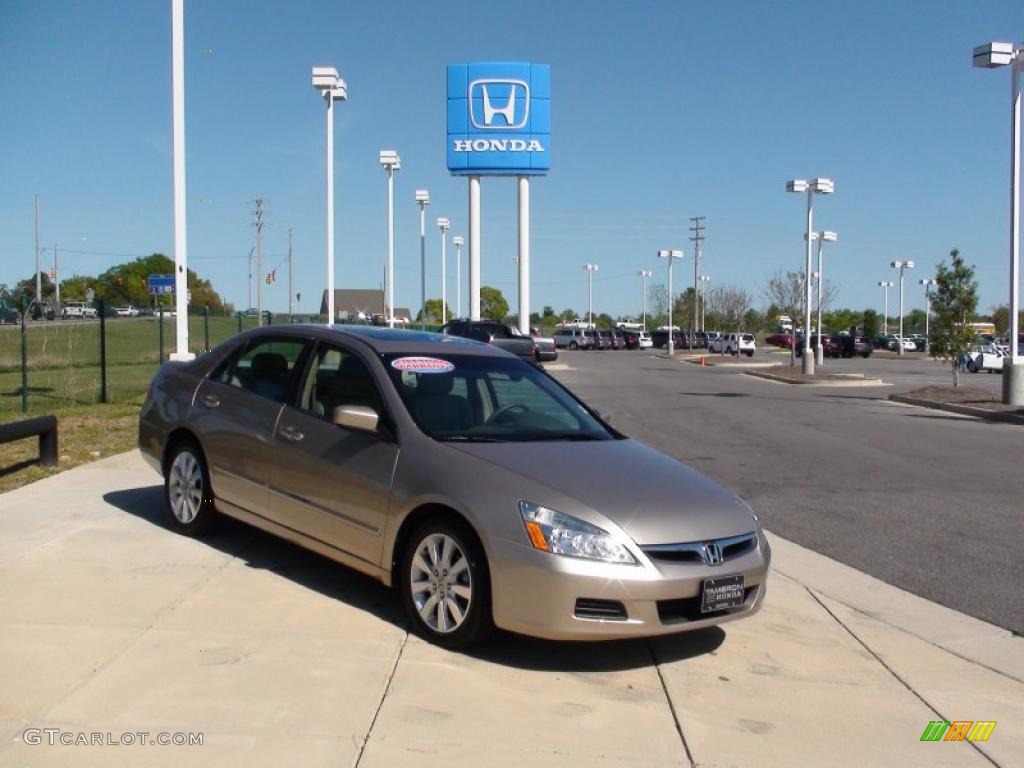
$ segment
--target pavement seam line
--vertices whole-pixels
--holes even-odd
[[[809,595],[859,644],[891,675],[938,717],[944,721],[948,720],[935,706],[926,699],[900,675],[874,650],[862,639],[825,604],[811,588],[804,586]],[[973,748],[986,760],[996,768],[1001,768],[1000,764],[979,747],[977,743],[968,741],[968,745]]]
[[[919,634],[913,630],[893,623],[883,618],[867,614],[859,608],[836,596],[831,594],[825,589],[819,589],[820,593],[841,604],[859,614],[897,630],[910,635],[942,651],[950,654],[966,662],[974,665],[1017,683],[1024,684],[1024,680],[1003,670],[998,669],[975,659],[968,657],[953,649],[949,648]],[[806,589],[810,589],[795,577],[772,566],[773,570],[780,575],[802,586]],[[1012,631],[997,626],[997,628],[1012,633]],[[1010,637],[1018,637],[1015,633]]]
[[[690,768],[696,768],[696,764],[682,729],[682,725],[667,687],[656,652],[649,638],[646,643],[665,697],[668,704],[673,721],[685,753]]]
[[[409,631],[406,629],[402,642],[380,699],[374,713],[369,727],[360,745],[359,752],[353,765],[353,768],[358,768],[384,703],[390,691],[392,683],[409,638]]]

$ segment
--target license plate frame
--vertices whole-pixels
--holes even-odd
[[[707,614],[738,607],[743,604],[745,593],[745,586],[743,574],[733,574],[724,576],[711,577],[703,580],[701,590],[701,614]]]

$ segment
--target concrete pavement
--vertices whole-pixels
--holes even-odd
[[[396,598],[381,585],[315,555],[230,520],[212,537],[198,541],[175,535],[163,525],[159,479],[134,452],[81,467],[0,496],[0,765],[393,766],[587,766],[1015,765],[1024,749],[1024,638],[928,602],[777,537],[767,603],[758,616],[709,631],[660,639],[591,645],[550,643],[504,634],[473,654],[451,654],[409,635]],[[45,729],[123,742],[125,734],[202,733],[203,745],[60,745],[49,745]],[[928,722],[938,720],[997,720],[989,741],[979,744],[919,741]],[[26,729],[40,729],[39,744],[25,744]]]

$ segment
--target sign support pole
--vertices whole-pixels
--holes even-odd
[[[170,359],[187,361],[195,358],[189,350],[188,322],[186,204],[184,84],[184,19],[183,0],[172,0],[172,90],[173,134],[173,201],[176,311],[176,348]]]
[[[481,283],[480,264],[481,246],[480,199],[480,176],[473,175],[469,177],[469,228],[470,294],[470,320],[481,320],[481,310],[480,291]]]
[[[529,291],[530,253],[530,196],[529,177],[525,175],[518,177],[518,256],[519,330],[526,335],[530,335],[530,295]]]

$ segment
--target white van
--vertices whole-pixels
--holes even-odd
[[[749,357],[754,355],[756,348],[756,344],[754,335],[749,333],[729,333],[717,338],[709,340],[708,347],[709,351],[714,352],[722,352],[734,355],[738,355],[741,352]]]

